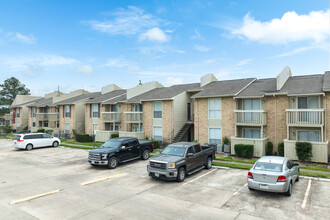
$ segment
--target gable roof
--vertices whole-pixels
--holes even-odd
[[[322,86],[323,88],[323,80],[324,74],[317,74],[315,75],[307,75],[290,77],[283,86],[280,91],[282,93],[286,93],[289,95],[308,94],[312,94],[323,93]]]
[[[144,93],[127,100],[128,103],[138,103],[142,101],[164,100],[170,100],[174,97],[184,92],[192,90],[200,89],[200,83],[193,83],[191,84],[185,84],[175,85],[168,87],[157,88]]]
[[[262,97],[266,94],[264,93],[274,93],[278,92],[276,89],[276,78],[270,78],[268,79],[262,79],[256,80],[253,82],[238,94],[235,98],[245,98],[250,97],[248,98],[257,97]]]
[[[85,104],[94,104],[103,103],[101,102],[106,101],[113,98],[121,95],[126,94],[126,90],[114,90],[112,91],[104,94],[100,94],[91,99],[86,101]]]
[[[90,99],[98,96],[102,93],[100,92],[93,92],[95,93],[91,93],[79,95],[74,97],[70,98],[54,103],[54,104],[59,105],[67,105],[74,104],[76,102],[81,101],[85,99]]]
[[[52,102],[52,97],[50,98],[44,98],[38,99],[31,103],[25,106],[32,107],[39,107],[54,106],[54,104]]]
[[[238,93],[256,79],[254,78],[249,78],[245,79],[228,80],[222,81],[215,81],[208,84],[203,87],[202,86],[202,91],[192,96],[192,98],[198,98],[217,97],[234,96],[238,94]]]
[[[41,98],[39,99],[38,99],[30,101],[16,105],[11,105],[10,108],[16,108],[26,106],[28,106],[33,103],[37,101],[38,100],[43,99]]]

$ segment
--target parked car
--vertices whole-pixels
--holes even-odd
[[[199,143],[189,142],[180,142],[169,145],[162,151],[160,156],[154,157],[149,160],[149,164],[147,165],[147,169],[149,176],[162,179],[175,180],[180,182],[184,181],[186,175],[190,175],[204,168],[209,169],[212,165],[212,161],[215,157],[215,150],[214,146],[203,145],[202,148]]]
[[[28,133],[26,134],[18,134],[13,138],[12,142],[14,147],[18,149],[22,149],[31,150],[34,148],[45,147],[49,146],[58,147],[61,143],[60,139],[44,133]]]
[[[295,182],[299,181],[299,164],[294,162],[290,159],[285,157],[271,156],[264,156],[257,160],[253,167],[249,170],[247,180],[248,188],[251,190],[257,190],[271,192],[285,193],[287,196],[291,196],[292,192],[292,186]]]
[[[141,158],[146,161],[149,157],[149,153],[153,151],[154,144],[150,141],[142,141],[132,137],[120,137],[118,138],[113,138],[104,143],[103,145],[96,149],[89,151],[88,161],[91,165],[95,166],[100,165],[104,165],[108,166],[108,168],[112,169],[116,168],[118,164]]]

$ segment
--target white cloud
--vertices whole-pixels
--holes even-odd
[[[186,52],[182,50],[177,50],[174,52],[182,54]]]
[[[112,35],[134,35],[140,33],[145,30],[153,27],[158,26],[159,20],[155,18],[150,14],[146,14],[143,10],[137,7],[132,6],[128,6],[128,8],[126,9],[121,8],[108,15],[113,16],[113,20],[99,21],[94,20],[90,21],[82,21],[81,23],[89,26],[93,29],[102,32]]]
[[[168,77],[167,79],[166,77],[165,84],[167,86],[175,85],[179,84],[183,84],[184,83],[184,79],[182,78]]]
[[[32,34],[28,35],[24,35],[20,33],[16,33],[14,37],[12,38],[23,43],[32,44],[34,44],[36,41],[36,39]]]
[[[168,37],[162,30],[157,27],[155,28],[149,29],[148,31],[140,35],[140,41],[148,40],[151,41],[164,42],[168,41],[169,38]]]
[[[76,72],[86,74],[88,75],[93,73],[94,71],[92,67],[93,66],[87,65],[83,65],[78,67],[75,69]]]
[[[239,66],[245,65],[251,62],[252,61],[254,60],[252,59],[247,59],[239,61],[236,65]]]
[[[203,39],[203,38],[198,30],[196,30],[195,28],[194,33],[191,37],[191,39],[198,40]]]
[[[232,34],[245,37],[250,40],[268,44],[285,44],[291,42],[301,41],[306,40],[310,40],[314,42],[319,43],[328,39],[329,39],[329,10],[327,11],[312,11],[308,14],[304,14],[300,15],[293,11],[287,12],[279,19],[273,19],[269,21],[263,22],[256,20],[248,14],[243,18],[243,24],[240,28],[232,30]]]
[[[128,65],[127,61],[123,60],[125,59],[119,58],[110,58],[105,65],[105,66],[114,67],[123,67]]]
[[[201,45],[195,45],[194,49],[200,52],[206,52],[210,50],[211,49]]]

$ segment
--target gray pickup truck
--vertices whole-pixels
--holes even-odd
[[[184,181],[186,175],[190,175],[204,168],[209,169],[212,165],[212,161],[215,157],[215,151],[214,147],[206,145],[200,146],[200,144],[192,142],[180,142],[169,145],[162,151],[160,156],[154,157],[149,159],[149,163],[147,166],[147,171],[151,177],[169,180],[176,180],[180,182]]]

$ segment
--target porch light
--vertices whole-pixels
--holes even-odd
[[[295,132],[292,132],[292,136],[295,136]]]

